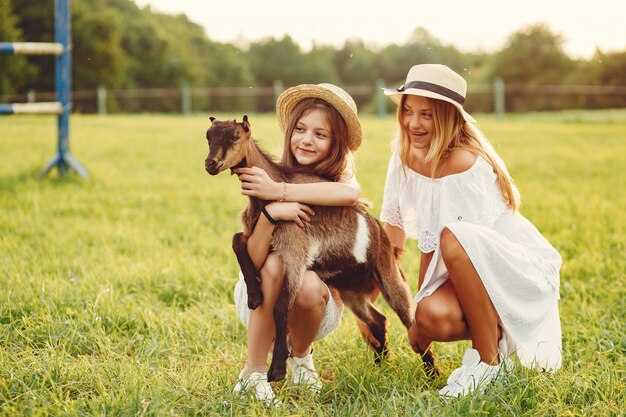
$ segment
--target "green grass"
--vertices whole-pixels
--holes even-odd
[[[412,353],[399,320],[380,302],[390,318],[391,355],[382,366],[372,366],[372,356],[359,336],[351,313],[345,313],[341,328],[315,346],[317,366],[324,380],[324,389],[317,399],[283,382],[273,384],[285,405],[274,412],[231,391],[246,356],[246,332],[237,319],[231,294],[239,267],[230,248],[231,235],[240,229],[239,214],[247,201],[239,192],[239,182],[225,173],[213,178],[204,172],[206,116],[183,117],[162,115],[72,116],[72,152],[92,175],[86,182],[78,177],[38,176],[38,171],[55,154],[56,126],[53,116],[0,118],[0,415],[179,415],[422,416],[453,415],[618,416],[626,409],[625,355],[626,187],[626,110],[607,112],[581,112],[517,115],[500,122],[488,116],[480,117],[482,127],[505,160],[523,195],[522,213],[532,221],[563,255],[560,313],[564,340],[564,366],[554,375],[518,369],[505,384],[493,386],[486,393],[443,404],[435,394],[458,363],[468,342],[436,344],[445,375],[430,383],[424,376],[418,358]],[[364,196],[374,203],[373,214],[379,215],[393,124],[392,118],[363,117],[364,141],[357,155],[358,177]],[[276,154],[282,146],[274,115],[250,115],[255,135],[266,149]],[[419,264],[415,241],[410,241],[403,263],[414,292]]]

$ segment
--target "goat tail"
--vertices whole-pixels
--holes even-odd
[[[383,274],[379,271],[374,273],[375,279],[383,297],[398,316],[407,330],[412,324],[414,315],[409,287],[400,268],[394,266]]]

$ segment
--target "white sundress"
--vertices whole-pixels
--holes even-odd
[[[435,179],[427,177],[409,169],[404,170],[398,155],[393,154],[388,169],[381,216],[381,221],[403,229],[406,237],[418,240],[418,248],[425,253],[434,252],[422,285],[415,297],[416,302],[430,295],[448,280],[448,273],[439,249],[439,235],[446,226],[461,243],[478,273],[500,318],[509,355],[514,351],[524,366],[555,370],[561,366],[561,329],[558,308],[561,258],[559,254],[531,223],[518,212],[511,210],[506,204],[497,182],[497,177],[489,163],[479,155],[468,171]]]

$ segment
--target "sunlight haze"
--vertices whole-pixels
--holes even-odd
[[[246,42],[257,41],[266,37],[281,38],[287,34],[305,50],[309,50],[314,44],[328,44],[339,47],[348,39],[361,39],[370,47],[405,43],[416,28],[423,27],[444,44],[450,44],[465,52],[476,51],[493,52],[503,47],[511,34],[528,25],[541,22],[546,23],[552,32],[562,35],[564,49],[573,58],[591,58],[597,48],[604,52],[625,50],[626,46],[626,26],[623,21],[626,11],[626,2],[618,0],[598,0],[594,2],[529,0],[522,2],[507,2],[491,0],[422,2],[399,0],[391,0],[375,4],[353,0],[319,0],[314,3],[289,0],[260,1],[150,0],[135,0],[140,7],[151,6],[153,10],[170,14],[186,14],[190,20],[203,26],[208,37],[212,40],[222,42],[233,42],[245,47]]]

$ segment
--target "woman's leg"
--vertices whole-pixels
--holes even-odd
[[[326,311],[326,305],[329,299],[329,294],[328,289],[315,273],[311,271],[306,271],[303,276],[302,282],[295,299],[292,307],[289,313],[288,324],[289,335],[292,351],[292,356],[301,357],[306,356],[310,351],[310,347],[317,334]]]
[[[451,341],[469,339],[470,337],[469,329],[465,320],[463,310],[451,281],[447,281],[431,295],[422,299],[416,308],[415,323],[410,330],[410,334],[415,335],[415,342],[418,342],[419,347],[426,348],[433,341]]]
[[[263,303],[256,309],[250,311],[248,322],[248,335],[247,333],[248,352],[247,367],[252,368],[251,371],[266,372],[266,367],[267,357],[273,342],[275,331],[273,309],[281,289],[283,280],[283,269],[282,262],[279,257],[273,254],[269,254],[260,272],[263,297]]]
[[[415,314],[415,320],[409,331],[409,339],[412,349],[417,353],[421,355],[424,362],[426,372],[435,375],[440,373],[435,357],[430,347],[433,341],[448,341],[469,339],[469,330],[464,319],[461,307],[451,282],[449,281],[440,287],[431,295],[421,300],[417,307]]]
[[[448,270],[451,282],[465,317],[472,342],[473,348],[479,352],[482,361],[488,364],[495,364],[499,363],[497,342],[498,332],[498,315],[481,280],[468,255],[454,234],[448,228],[444,228],[440,237],[440,246],[444,262]]]

